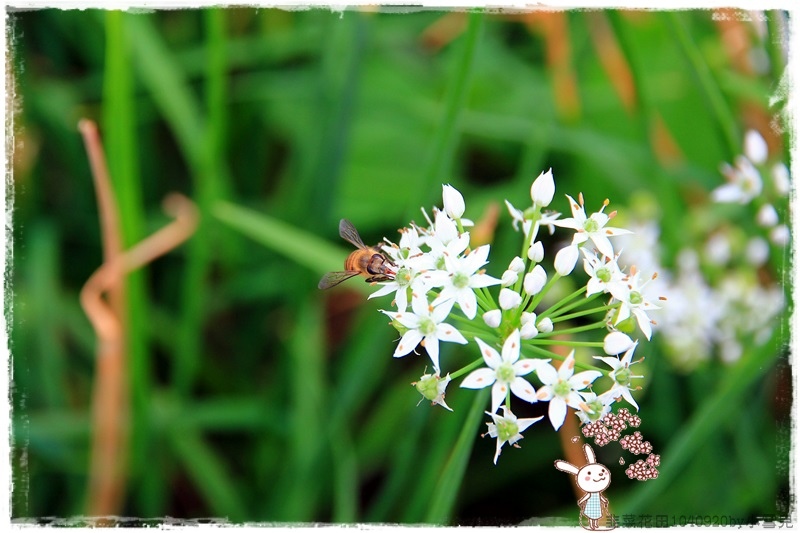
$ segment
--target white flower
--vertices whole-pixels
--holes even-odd
[[[502,417],[498,414],[486,412],[492,419],[493,423],[487,423],[488,429],[488,434],[492,437],[497,439],[496,453],[494,457],[494,464],[496,464],[500,454],[502,446],[507,442],[514,447],[520,447],[515,443],[524,437],[520,433],[544,417],[539,417],[522,419],[518,419],[510,410],[503,407],[504,413]]]
[[[604,353],[611,355],[615,355],[623,352],[635,345],[631,338],[623,332],[616,331],[608,334],[604,339]]]
[[[588,424],[596,421],[602,418],[611,411],[611,406],[616,399],[607,392],[600,395],[590,392],[582,392],[581,395],[583,399],[575,413],[583,424]]]
[[[448,254],[444,256],[446,271],[438,271],[422,275],[423,279],[431,279],[434,286],[441,286],[442,290],[433,302],[433,306],[444,302],[451,301],[447,311],[452,308],[452,303],[457,302],[462,311],[469,319],[473,319],[477,312],[477,299],[473,290],[499,284],[499,280],[484,273],[480,268],[487,263],[490,245],[484,245],[474,250],[465,257],[452,256]]]
[[[544,256],[544,250],[543,245],[541,241],[536,241],[530,247],[527,254],[529,259],[535,263],[539,263],[543,260]]]
[[[558,251],[554,260],[554,267],[557,273],[562,276],[568,276],[573,270],[576,264],[579,254],[577,245],[573,245],[567,246]]]
[[[532,226],[532,220],[525,218],[524,213],[520,210],[516,209],[508,200],[505,200],[505,203],[512,218],[512,224],[515,231],[518,231],[518,224],[522,224],[523,234],[527,237],[528,234]]]
[[[788,168],[786,166],[783,162],[780,162],[775,164],[772,168],[771,174],[776,191],[782,196],[788,196],[791,190],[791,185]]]
[[[574,375],[574,349],[562,363],[558,370],[548,363],[539,364],[536,369],[537,375],[544,385],[538,389],[537,398],[541,401],[551,401],[548,410],[548,416],[555,430],[559,430],[565,419],[568,405],[577,410],[584,399],[577,393],[590,385],[596,379],[603,374],[598,371],[584,371]]]
[[[446,270],[444,256],[456,257],[466,250],[469,245],[469,233],[465,232],[459,235],[457,226],[453,220],[443,211],[438,211],[435,216],[435,221],[433,226],[433,230],[425,241],[431,250],[430,254],[437,269]]]
[[[499,304],[501,309],[506,310],[513,309],[517,307],[521,304],[522,299],[520,294],[512,290],[507,288],[503,288],[500,292],[499,299]]]
[[[617,258],[600,257],[584,248],[581,249],[584,256],[584,270],[590,277],[587,286],[586,296],[602,292],[607,292],[608,284],[614,282],[621,280],[624,276],[617,263]]]
[[[547,277],[545,270],[540,265],[536,265],[532,270],[532,271],[525,275],[523,282],[523,287],[526,293],[532,296],[538,294],[542,289],[546,283]]]
[[[550,204],[554,196],[555,188],[552,171],[552,168],[546,172],[542,172],[534,181],[531,187],[531,196],[534,206],[545,207]]]
[[[484,313],[482,317],[486,325],[492,328],[496,328],[500,325],[502,318],[502,311],[498,309],[494,309]]]
[[[779,222],[779,217],[777,212],[775,208],[770,204],[764,204],[757,213],[756,218],[757,222],[763,227],[771,227],[775,225]]]
[[[613,369],[609,374],[614,383],[612,387],[608,392],[615,397],[621,397],[638,410],[638,405],[633,398],[631,394],[631,379],[644,377],[631,374],[630,366],[639,361],[631,362],[633,353],[638,343],[638,342],[627,350],[624,356],[620,359],[613,357],[600,357],[596,356],[593,358],[602,360]]]
[[[752,266],[759,267],[765,264],[769,256],[769,245],[767,241],[760,237],[753,237],[748,241],[745,252],[747,260]]]
[[[604,202],[599,212],[593,213],[587,218],[584,210],[582,194],[579,196],[580,204],[570,196],[566,195],[570,202],[573,217],[552,222],[554,225],[576,230],[572,244],[577,245],[584,243],[591,239],[601,254],[607,257],[613,257],[614,251],[608,237],[632,233],[628,230],[617,228],[605,227],[609,220],[615,216],[616,212],[607,215],[603,211],[608,204],[608,199]]]
[[[790,239],[790,235],[789,228],[784,224],[776,226],[770,231],[770,240],[775,244],[780,246],[784,246],[788,244]]]
[[[464,198],[458,190],[448,184],[442,186],[443,190],[443,201],[444,211],[453,219],[459,219],[463,216],[465,209],[465,205]]]
[[[444,306],[436,307],[429,305],[425,296],[418,296],[415,292],[411,302],[413,313],[381,311],[407,329],[403,334],[393,355],[395,357],[401,357],[406,355],[422,342],[433,364],[436,373],[440,373],[439,362],[439,341],[454,342],[464,345],[468,342],[458,330],[449,324],[443,322],[449,313],[449,309]]]
[[[477,389],[492,385],[492,412],[496,412],[505,399],[509,389],[517,397],[532,403],[537,401],[535,389],[529,382],[521,377],[533,371],[540,360],[536,359],[519,359],[520,353],[520,330],[514,330],[505,341],[502,348],[502,356],[494,349],[477,337],[475,339],[479,346],[484,360],[488,367],[475,370],[468,375],[462,382],[460,386],[464,388]]]
[[[631,273],[626,280],[613,283],[609,285],[609,291],[620,303],[619,310],[615,325],[626,319],[633,314],[641,330],[649,341],[652,334],[652,329],[650,320],[646,312],[660,308],[648,300],[644,291],[649,282],[655,279],[655,275],[643,283],[639,281],[640,273],[635,267],[631,267]]]
[[[437,374],[426,374],[421,377],[419,381],[412,383],[420,394],[426,399],[432,402],[433,405],[439,404],[446,409],[452,411],[452,410],[446,403],[444,399],[445,395],[445,390],[451,379],[449,374],[442,378]]]
[[[759,132],[755,130],[748,130],[746,133],[744,143],[744,152],[748,159],[756,164],[762,164],[767,161],[768,153],[768,147],[766,142]]]
[[[722,165],[720,170],[729,182],[718,187],[712,191],[711,196],[714,201],[722,203],[737,202],[742,204],[746,204],[761,193],[762,187],[762,180],[758,171],[753,165],[750,160],[743,156],[737,156],[735,162],[736,166],[732,167],[726,163]]]

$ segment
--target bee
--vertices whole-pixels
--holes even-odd
[[[329,289],[350,278],[360,274],[366,277],[367,282],[389,281],[394,279],[396,272],[394,263],[382,253],[378,247],[370,247],[364,244],[360,237],[358,232],[350,221],[342,219],[339,225],[339,235],[358,248],[347,257],[344,266],[345,270],[326,273],[318,284],[318,289]]]

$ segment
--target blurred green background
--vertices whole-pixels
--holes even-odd
[[[79,303],[80,288],[104,260],[95,190],[77,123],[82,117],[97,121],[106,148],[126,248],[168,223],[160,201],[175,190],[196,201],[201,223],[192,239],[127,279],[127,381],[129,405],[127,460],[120,459],[118,494],[104,513],[134,517],[220,517],[236,522],[380,522],[497,525],[555,517],[578,519],[569,477],[552,466],[564,453],[557,433],[542,423],[527,430],[520,450],[505,450],[497,466],[492,465],[495,441],[481,438],[482,421],[469,442],[456,444],[474,393],[451,387],[447,399],[455,413],[427,406],[409,384],[422,374],[421,358],[391,359],[396,334],[379,312],[389,301],[366,300],[365,284],[355,280],[324,294],[315,287],[323,272],[340,269],[348,248],[337,236],[338,219],[350,218],[369,244],[422,217],[418,208],[441,205],[441,183],[452,183],[466,196],[468,217],[479,220],[492,204],[502,207],[488,273],[499,277],[520,246],[502,200],[525,206],[531,181],[552,166],[558,192],[552,208],[568,213],[564,194],[583,192],[592,211],[609,197],[623,227],[636,214],[659,222],[661,261],[671,269],[682,246],[702,246],[703,235],[686,215],[724,181],[718,166],[741,153],[744,131],[756,128],[766,138],[772,159],[788,162],[788,125],[769,101],[785,68],[787,13],[718,11],[651,12],[589,11],[474,14],[428,10],[415,12],[248,9],[230,8],[140,13],[44,10],[11,12],[8,22],[15,103],[13,169],[14,230],[10,304],[13,426],[12,519],[91,514],[90,467],[96,380],[96,336]],[[788,363],[788,311],[775,319],[767,343],[746,345],[739,361],[704,360],[690,370],[671,363],[657,334],[636,353],[645,357],[640,429],[661,456],[661,477],[644,483],[626,479],[613,451],[599,451],[615,478],[606,495],[618,516],[731,516],[750,521],[789,511],[791,372]],[[751,205],[707,209],[715,220],[755,232]],[[787,262],[779,250],[758,273],[761,284],[781,283]]]

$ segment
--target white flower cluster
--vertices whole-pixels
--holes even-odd
[[[785,298],[782,288],[770,278],[766,265],[772,246],[780,250],[789,240],[788,228],[779,221],[778,211],[773,204],[784,203],[789,192],[788,171],[783,163],[767,164],[767,144],[757,132],[749,131],[745,137],[744,154],[736,158],[735,168],[725,163],[720,169],[729,181],[711,192],[711,200],[716,203],[738,203],[751,208],[756,220],[756,226],[767,229],[768,237],[748,235],[746,225],[732,225],[726,219],[709,226],[714,205],[698,204],[686,212],[687,227],[703,228],[694,235],[687,235],[682,249],[678,252],[673,272],[661,266],[661,256],[658,245],[659,226],[651,221],[634,224],[635,233],[623,238],[621,260],[661,272],[650,288],[667,297],[671,303],[659,316],[660,341],[666,345],[666,352],[679,370],[690,371],[700,363],[711,360],[715,353],[722,361],[730,363],[739,360],[748,345],[761,345],[769,339],[778,323],[777,317],[785,309]],[[763,182],[760,169],[768,169],[772,177],[771,184]]]
[[[637,326],[649,341],[652,331],[649,312],[658,308],[644,293],[651,279],[643,279],[635,266],[627,272],[620,266],[610,239],[631,232],[607,225],[617,214],[603,212],[609,203],[606,199],[599,211],[586,216],[582,194],[576,200],[567,195],[573,217],[562,219],[559,213],[542,211],[553,201],[555,186],[552,171],[544,172],[531,184],[531,206],[521,211],[506,201],[515,229],[522,228],[523,243],[519,257],[514,257],[499,278],[488,275],[484,269],[489,260],[490,245],[470,246],[469,220],[463,218],[466,204],[460,192],[448,185],[443,186],[443,210],[434,209],[432,220],[425,212],[427,227],[415,225],[402,229],[398,244],[387,240],[382,252],[396,264],[396,275],[369,298],[392,294],[394,310],[383,310],[401,335],[393,356],[403,357],[422,345],[431,361],[434,373],[424,375],[415,384],[419,392],[432,403],[451,409],[444,400],[447,384],[464,375],[460,387],[470,389],[491,388],[492,394],[488,435],[498,438],[495,463],[505,442],[513,445],[522,438],[521,431],[544,417],[517,419],[511,409],[511,396],[527,402],[549,402],[548,415],[553,428],[558,431],[571,407],[584,423],[599,419],[621,398],[639,409],[630,392],[640,388],[632,384],[631,364],[637,343],[628,336]],[[443,373],[439,342],[469,343],[468,337],[475,342],[480,357],[454,371]],[[542,263],[546,255],[543,243],[537,240],[538,229],[544,225],[552,234],[558,227],[573,231],[571,244],[556,252],[549,274]],[[571,275],[580,257],[589,281],[581,280],[577,291],[544,309],[545,296],[560,278]],[[611,368],[597,367],[590,363],[576,363],[574,349],[577,345],[603,350],[607,356],[593,358]],[[605,338],[590,341],[573,339],[591,330],[605,330]],[[592,391],[594,381],[605,375],[609,384],[603,392]],[[567,356],[552,350],[560,345],[570,350]],[[534,375],[539,381],[538,389],[527,378]],[[561,361],[560,365],[550,364],[555,358]],[[498,286],[495,295],[488,288]]]

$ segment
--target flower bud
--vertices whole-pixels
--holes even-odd
[[[537,325],[538,331],[542,333],[549,333],[553,331],[553,324],[552,320],[548,317],[541,319]]]
[[[561,249],[556,255],[554,262],[554,267],[558,274],[562,276],[567,276],[572,272],[576,264],[579,254],[577,245],[571,245]]]
[[[522,299],[520,294],[510,289],[505,288],[501,289],[499,297],[499,304],[502,310],[506,310],[513,309],[517,307],[521,304]]]
[[[518,278],[518,273],[512,270],[506,270],[503,274],[501,280],[501,284],[504,288],[514,284]]]
[[[494,328],[499,327],[502,317],[502,313],[500,309],[495,309],[486,312],[482,315],[483,319],[487,326]]]
[[[628,335],[619,331],[615,331],[608,334],[604,339],[603,345],[605,353],[609,355],[616,355],[626,351],[632,347],[634,343]]]
[[[762,164],[767,160],[768,154],[768,147],[764,139],[758,131],[750,130],[745,134],[744,149],[745,154],[754,164]]]
[[[535,324],[536,318],[536,314],[528,312],[523,312],[521,318],[521,322],[520,337],[523,339],[529,339],[533,338],[538,335],[538,331]]]
[[[443,200],[444,210],[452,219],[459,219],[463,216],[465,209],[465,203],[463,197],[460,192],[448,184],[449,185],[443,185]]]
[[[532,271],[527,274],[524,278],[523,286],[526,293],[532,296],[538,294],[544,286],[547,280],[547,276],[545,271],[540,265],[536,265]]]
[[[517,256],[511,262],[508,269],[517,273],[521,273],[525,270],[525,265],[521,258]]]
[[[542,207],[548,206],[551,202],[554,196],[555,188],[552,172],[552,170],[549,170],[540,174],[533,183],[531,187],[531,195],[534,205]]]
[[[532,262],[538,263],[542,261],[544,257],[544,252],[543,245],[541,241],[537,241],[532,244],[528,251],[528,257]]]

